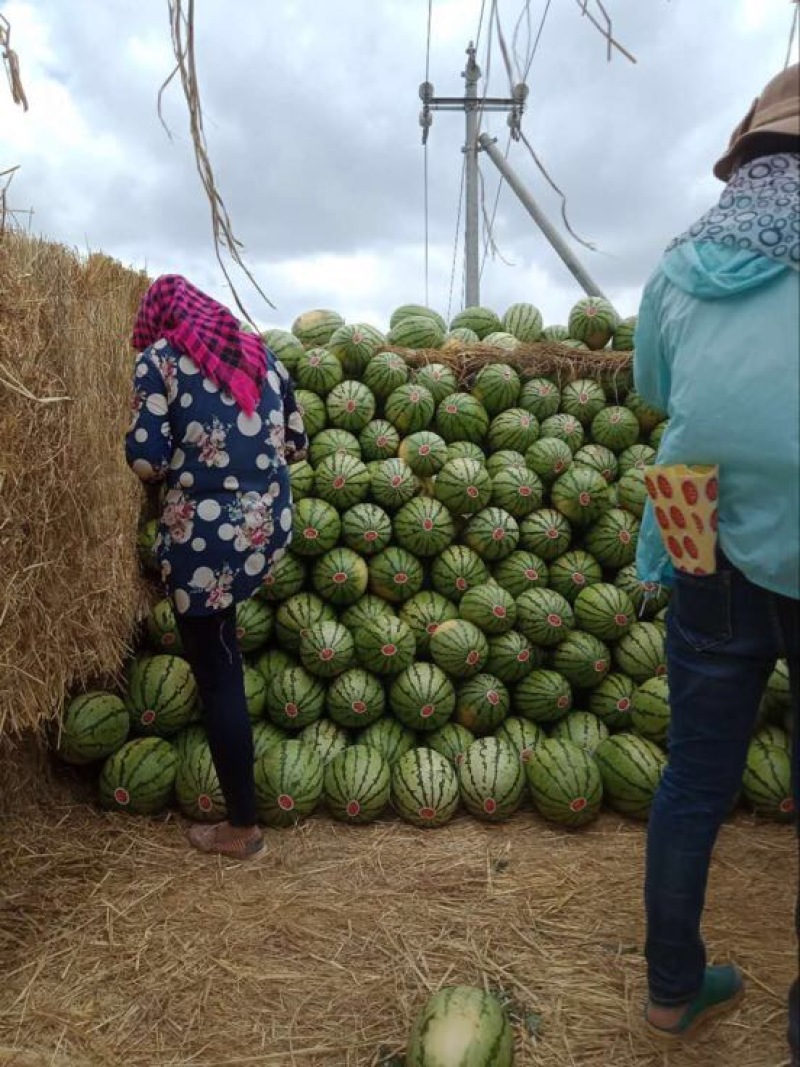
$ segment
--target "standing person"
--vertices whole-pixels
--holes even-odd
[[[202,699],[210,748],[227,808],[227,822],[193,827],[189,832],[190,843],[200,850],[243,859],[260,851],[264,841],[256,819],[252,729],[246,707],[242,662],[236,640],[236,604],[252,596],[290,541],[293,524],[287,460],[306,452],[307,438],[285,367],[269,353],[258,336],[241,330],[238,321],[227,309],[176,274],[158,278],[144,295],[133,329],[132,346],[140,352],[134,370],[134,415],[126,440],[126,460],[144,483],[167,482],[157,546],[162,575],[173,601],[178,629]]]
[[[667,642],[671,713],[669,761],[652,808],[648,834],[646,891],[649,1002],[645,1013],[649,1030],[666,1039],[682,1038],[706,1018],[732,1008],[744,993],[741,973],[734,965],[708,966],[700,926],[713,845],[738,792],[765,685],[778,656],[788,659],[794,727],[793,764],[795,808],[800,809],[800,362],[800,69],[796,64],[771,80],[734,132],[713,173],[727,184],[717,205],[670,245],[643,293],[636,336],[635,381],[643,400],[667,411],[670,419],[656,463],[719,466],[717,571],[701,577],[672,567],[651,505],[647,507],[636,558],[641,580],[672,583]],[[798,984],[790,992],[790,1039],[795,1065],[800,1055]]]

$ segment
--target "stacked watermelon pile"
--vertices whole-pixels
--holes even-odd
[[[270,825],[290,825],[323,803],[334,818],[355,823],[373,820],[390,807],[416,826],[442,826],[460,806],[486,821],[508,818],[527,797],[545,818],[574,827],[595,818],[603,801],[620,813],[645,819],[665,764],[669,714],[665,651],[666,591],[638,582],[633,559],[646,495],[643,468],[654,460],[665,419],[636,396],[588,377],[565,382],[517,371],[512,351],[518,344],[570,338],[571,347],[631,349],[634,321],[620,321],[606,301],[588,297],[573,308],[567,328],[544,329],[537,308],[516,304],[501,319],[485,308],[466,309],[449,326],[431,310],[409,305],[394,312],[387,336],[368,324],[347,325],[334,312],[308,312],[288,331],[268,330],[264,337],[292,374],[310,438],[309,455],[291,467],[295,513],[293,543],[254,599],[238,607],[239,641],[245,657],[248,707],[253,720],[260,815]],[[182,654],[170,604],[162,600],[147,619],[148,648],[131,664],[126,695],[85,694],[67,709],[62,750],[74,762],[101,761],[100,792],[105,806],[150,814],[176,801],[190,819],[220,819],[225,811],[201,720],[194,680]],[[788,681],[784,663],[772,676],[742,789],[749,803],[768,816],[789,818]],[[423,362],[396,349],[446,349],[482,341],[498,353],[468,380],[459,380],[448,360]],[[152,567],[153,524],[141,531],[142,560]]]

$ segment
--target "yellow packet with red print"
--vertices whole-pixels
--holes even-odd
[[[718,517],[719,468],[715,465],[682,465],[645,467],[645,484],[652,503],[665,547],[675,568],[685,573],[696,575],[710,575],[716,572]]]

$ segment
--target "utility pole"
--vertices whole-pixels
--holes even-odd
[[[466,140],[462,150],[465,155],[465,226],[466,306],[477,306],[480,302],[480,237],[478,143],[481,114],[485,111],[509,111],[508,122],[513,135],[519,128],[528,92],[524,83],[515,86],[511,98],[486,97],[480,100],[478,92],[481,71],[476,61],[476,49],[471,41],[467,50],[467,65],[461,76],[466,80],[464,97],[434,97],[434,85],[429,82],[421,83],[419,94],[424,106],[419,120],[423,130],[423,144],[426,144],[433,119],[431,112],[435,110],[464,111],[466,119]]]

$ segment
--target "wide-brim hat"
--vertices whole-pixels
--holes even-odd
[[[769,82],[759,97],[754,100],[748,112],[732,133],[726,153],[715,164],[713,172],[721,181],[729,181],[736,158],[744,146],[757,137],[767,134],[789,135],[800,139],[800,63],[788,67]]]

